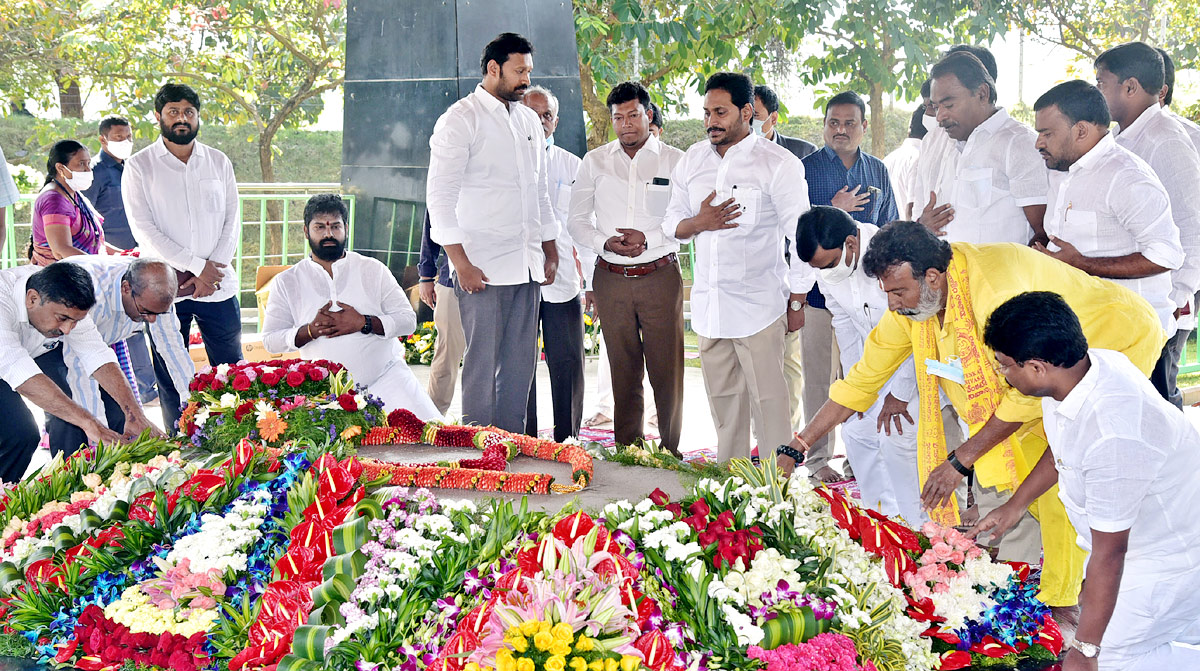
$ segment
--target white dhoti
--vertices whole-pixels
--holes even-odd
[[[1200,669],[1200,596],[1200,566],[1187,566],[1181,562],[1159,557],[1159,559],[1137,559],[1126,562],[1115,608],[1102,641],[1099,662],[1100,671],[1178,671]]]
[[[417,381],[412,372],[404,361],[398,359],[393,361],[374,379],[368,382],[361,382],[362,378],[356,375],[354,379],[364,385],[369,393],[381,399],[387,412],[397,409],[406,409],[412,412],[420,419],[426,421],[436,419],[441,420],[442,416],[426,392]]]

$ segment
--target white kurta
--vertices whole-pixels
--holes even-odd
[[[1145,669],[1200,669],[1200,649],[1176,644],[1200,644],[1200,519],[1194,512],[1200,508],[1200,435],[1182,413],[1160,397],[1146,377],[1120,352],[1091,349],[1091,369],[1062,402],[1043,397],[1044,426],[1058,473],[1059,493],[1083,549],[1092,549],[1092,530],[1108,533],[1129,530],[1129,546],[1116,607],[1101,644],[1100,669],[1106,671]]]
[[[267,351],[280,353],[294,350],[296,334],[310,322],[322,306],[332,301],[334,311],[338,302],[353,306],[360,314],[376,316],[382,324],[383,335],[354,333],[336,337],[321,337],[304,345],[299,351],[304,359],[326,359],[344,365],[354,380],[383,401],[387,410],[406,408],[424,420],[440,418],[440,414],[405,363],[403,349],[397,337],[414,333],[417,318],[407,298],[388,268],[379,261],[348,250],[343,258],[333,263],[333,277],[309,257],[275,277],[264,316],[262,340]]]

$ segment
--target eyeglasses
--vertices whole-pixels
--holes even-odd
[[[138,293],[131,293],[131,298],[134,306],[140,316],[147,318],[160,316],[169,312],[169,310],[162,312],[154,312],[143,309],[139,304],[137,299]]]

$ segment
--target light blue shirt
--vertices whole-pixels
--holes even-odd
[[[76,255],[64,260],[84,268],[92,278],[97,302],[89,313],[101,338],[110,346],[123,341],[142,330],[146,323],[133,321],[124,310],[121,294],[121,281],[134,257],[89,255]],[[155,322],[149,325],[149,334],[157,352],[163,359],[181,399],[189,397],[188,386],[195,373],[195,366],[189,355],[181,333],[180,324],[173,304],[168,312],[157,316]],[[64,359],[68,367],[68,379],[75,402],[102,421],[104,417],[103,406],[98,386],[79,361],[68,341],[64,350]]]

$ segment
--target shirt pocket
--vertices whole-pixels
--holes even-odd
[[[553,201],[553,206],[557,214],[565,220],[569,207],[573,183],[560,183],[555,190]]]
[[[644,185],[644,202],[646,213],[653,217],[660,217],[664,216],[669,202],[671,189],[670,185],[658,185],[649,183]]]
[[[762,190],[751,187],[743,187],[733,186],[728,197],[733,197],[735,201],[742,209],[741,215],[732,221],[741,227],[748,228],[754,227],[757,222],[763,199]],[[715,201],[722,199],[719,194]]]
[[[223,213],[225,209],[225,189],[223,181],[219,179],[204,179],[199,182],[200,204],[201,210],[205,213],[213,214],[218,213]]]
[[[993,200],[993,185],[992,168],[970,168],[961,170],[958,177],[956,189],[957,199],[956,205],[966,208],[986,208]]]
[[[1101,234],[1099,230],[1097,214],[1093,212],[1079,210],[1071,208],[1065,212],[1063,229],[1057,237],[1073,245],[1082,253],[1086,255],[1100,250]]]

